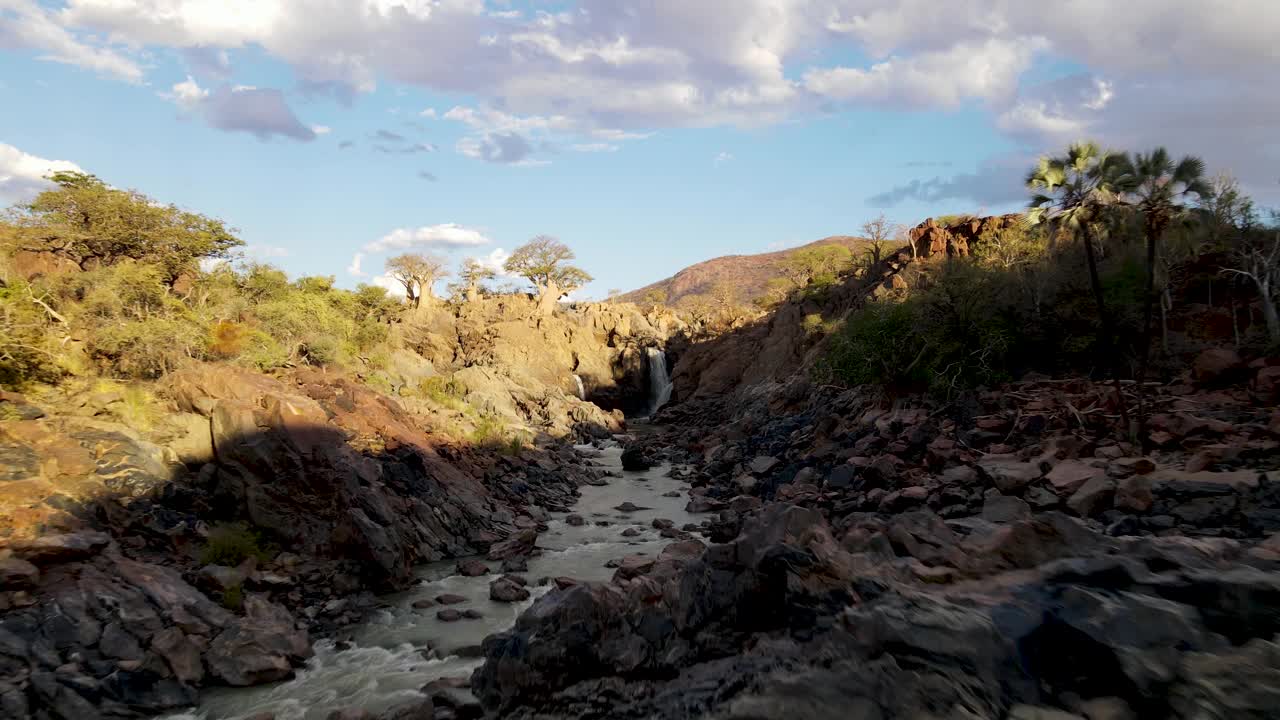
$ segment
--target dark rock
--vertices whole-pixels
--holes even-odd
[[[427,609],[435,606],[437,604],[434,600],[427,598],[422,598],[415,600],[411,603],[411,607],[418,610]]]
[[[40,574],[38,568],[30,562],[14,557],[0,558],[0,590],[18,590],[32,588],[37,584]]]
[[[467,602],[467,598],[457,594],[446,593],[439,595],[435,598],[435,602],[442,605],[453,605]]]
[[[536,529],[530,528],[517,533],[506,540],[491,546],[487,558],[492,561],[498,561],[516,557],[527,556],[533,552],[537,540],[538,534]],[[487,567],[485,572],[480,574],[488,574]]]
[[[996,495],[985,499],[982,512],[982,518],[990,522],[1003,523],[1031,518],[1031,510],[1029,505],[1019,498],[1005,495]]]
[[[570,514],[565,519],[566,524],[570,526],[580,526],[585,525],[586,521],[582,516],[575,514]]]
[[[459,562],[456,567],[456,574],[466,577],[477,577],[490,574],[490,568],[482,561],[473,559]]]
[[[1066,501],[1068,507],[1082,517],[1093,517],[1110,508],[1112,503],[1116,487],[1116,481],[1110,478],[1102,476],[1095,476],[1089,480]]]
[[[616,510],[623,513],[631,513],[651,509],[644,507],[635,505],[634,503],[627,501],[615,507]]]
[[[456,609],[450,608],[438,610],[436,614],[437,619],[443,622],[455,622],[461,620],[463,616],[462,612]]]
[[[653,462],[644,452],[641,448],[633,446],[625,449],[621,455],[621,461],[623,469],[627,471],[644,471],[649,469],[653,466]]]
[[[489,598],[494,601],[511,603],[526,600],[530,597],[530,592],[525,587],[509,578],[504,577],[493,581],[490,585]]]
[[[504,559],[501,565],[501,571],[504,573],[516,573],[528,571],[528,558],[521,556]]]
[[[45,535],[35,538],[12,542],[9,546],[14,556],[38,566],[52,565],[86,559],[102,551],[110,543],[110,537],[104,533],[92,531],[85,531],[76,533]]]

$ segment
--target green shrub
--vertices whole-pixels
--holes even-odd
[[[174,369],[188,359],[202,357],[206,342],[205,330],[187,318],[159,316],[143,320],[127,321],[104,325],[91,332],[86,342],[86,350],[106,374],[125,377],[147,379],[157,378]]]
[[[233,611],[239,611],[243,605],[243,585],[238,583],[230,586],[223,590],[221,597],[221,602],[224,607]]]
[[[492,447],[501,447],[507,444],[508,440],[505,424],[501,419],[494,415],[484,414],[475,422],[475,426],[469,437],[470,442],[476,445]]]
[[[56,345],[50,342],[53,320],[31,297],[41,297],[25,283],[17,282],[8,285],[0,284],[0,387],[19,387],[30,381],[51,381],[58,375],[55,353]]]
[[[235,567],[251,557],[265,562],[270,557],[258,533],[242,523],[232,523],[217,526],[211,529],[205,546],[200,556],[200,563]]]

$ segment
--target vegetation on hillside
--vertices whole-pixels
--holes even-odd
[[[1030,372],[1082,371],[1137,382],[1139,405],[1133,428],[1141,436],[1147,408],[1142,406],[1142,383],[1154,368],[1167,371],[1179,350],[1198,350],[1183,332],[1180,348],[1168,321],[1175,308],[1174,281],[1189,277],[1212,293],[1215,286],[1232,295],[1231,325],[1240,344],[1263,352],[1280,342],[1280,321],[1273,321],[1280,278],[1280,231],[1261,222],[1251,204],[1229,179],[1206,180],[1202,162],[1192,157],[1175,160],[1163,148],[1137,156],[1105,151],[1092,142],[1072,145],[1064,156],[1043,158],[1027,178],[1032,197],[1025,223],[983,234],[971,258],[954,258],[910,268],[909,291],[869,302],[849,314],[832,337],[821,370],[835,381],[850,384],[876,384],[895,392],[929,390],[946,397]],[[1250,307],[1256,301],[1263,323],[1252,322]],[[1120,395],[1117,410],[1123,412],[1127,404]]]

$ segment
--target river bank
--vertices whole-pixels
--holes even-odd
[[[451,686],[465,681],[481,663],[480,645],[487,636],[508,629],[537,599],[568,578],[578,582],[604,582],[615,576],[617,561],[629,556],[654,558],[681,533],[674,530],[699,522],[687,509],[686,484],[669,476],[669,465],[638,472],[622,471],[622,447],[612,442],[600,448],[586,444],[575,448],[587,461],[612,476],[606,485],[582,487],[580,499],[567,512],[551,512],[523,571],[512,574],[528,581],[529,598],[514,603],[491,600],[491,584],[508,574],[500,571],[503,562],[486,560],[483,556],[425,565],[416,570],[417,582],[409,590],[379,598],[383,608],[374,611],[361,623],[315,645],[315,655],[289,680],[273,685],[241,689],[220,688],[207,691],[197,708],[169,716],[171,720],[238,720],[270,714],[277,720],[326,720],[334,711],[353,710],[374,714],[426,699],[431,691],[423,688],[433,681],[448,679]],[[480,561],[489,572],[469,577],[456,572],[470,560]],[[478,613],[478,618],[453,619],[449,611]]]

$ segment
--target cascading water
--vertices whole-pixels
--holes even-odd
[[[577,397],[581,400],[586,400],[586,393],[584,383],[580,375],[575,374],[573,377],[576,385]]]
[[[669,401],[672,391],[672,382],[667,367],[665,353],[660,347],[650,347],[646,349],[648,363],[649,385],[649,415],[654,414],[665,404]]]

